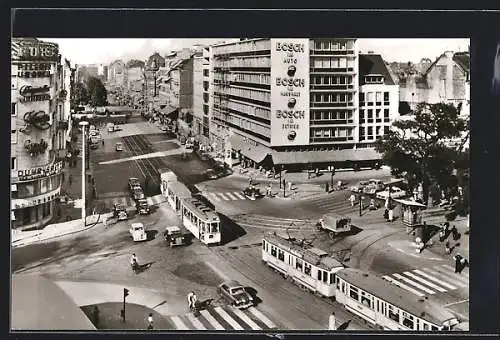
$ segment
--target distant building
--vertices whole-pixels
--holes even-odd
[[[113,62],[108,66],[108,84],[113,87],[117,87],[126,88],[126,82],[127,78],[126,71],[126,67],[123,61],[119,60],[117,60]]]
[[[209,136],[209,117],[210,97],[209,93],[210,81],[210,64],[209,60],[210,52],[210,47],[204,47],[199,53],[194,56],[194,62],[193,71],[194,75],[193,80],[193,116],[194,114],[193,131],[195,137],[203,147],[210,145]]]

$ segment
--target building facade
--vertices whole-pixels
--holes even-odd
[[[210,61],[213,78],[210,89],[213,100],[211,111],[210,134],[214,147],[224,154],[224,162],[231,166],[242,161],[246,165],[281,166],[291,168],[343,166],[342,163],[363,162],[377,162],[380,157],[366,140],[360,140],[359,102],[360,86],[359,54],[356,39],[325,38],[321,39],[250,39],[212,46]],[[385,69],[384,75],[391,77],[383,62],[377,68]],[[379,92],[366,84],[366,92]],[[398,101],[397,95],[393,100]]]
[[[117,60],[113,62],[108,66],[108,84],[112,87],[120,87],[124,89],[126,88],[126,80],[127,82],[126,73],[126,66],[123,61],[119,60]]]
[[[50,221],[54,212],[55,200],[60,193],[63,163],[61,158],[65,156],[66,142],[69,142],[68,123],[70,116],[69,107],[72,73],[69,62],[61,60],[57,44],[31,39],[13,38],[11,46],[11,193],[11,219],[13,228],[27,229],[41,227]]]
[[[203,135],[203,53],[195,54],[193,58],[193,121],[192,126],[193,134],[198,138]]]

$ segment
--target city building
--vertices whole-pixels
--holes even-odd
[[[144,68],[145,63],[141,61],[137,60],[138,61],[129,61],[126,66],[126,89],[129,93],[134,92],[141,91],[142,87]]]
[[[381,57],[367,56],[361,64],[356,39],[323,38],[318,39],[249,39],[212,46],[210,60],[213,81],[210,85],[210,91],[213,98],[210,114],[210,137],[214,148],[224,155],[224,162],[231,166],[242,162],[246,165],[292,169],[341,167],[348,166],[374,166],[381,158],[367,139],[360,140],[360,125],[368,131],[368,121],[361,124],[359,120],[359,93],[380,93],[398,91]],[[388,104],[390,118],[397,116],[396,104]],[[389,100],[398,103],[398,96],[390,95]],[[381,102],[380,109],[386,108],[385,102]],[[370,77],[377,78],[375,84]]]
[[[108,84],[113,88],[119,87],[123,89],[126,88],[126,66],[123,61],[119,60],[117,60],[113,62],[108,66]]]
[[[209,85],[210,81],[209,77],[210,65],[209,59],[210,47],[204,47],[194,56],[193,71],[193,115],[194,119],[193,124],[193,131],[194,137],[199,143],[201,149],[204,149],[210,145],[209,134]]]
[[[410,108],[414,109],[418,103],[423,102],[433,104],[441,102],[452,103],[457,107],[461,107],[461,114],[467,117],[470,113],[470,56],[469,52],[455,52],[447,51],[440,56],[422,73],[408,74],[401,78],[399,83],[400,87],[400,101],[409,103]]]
[[[62,60],[57,44],[43,41],[33,38],[13,38],[11,46],[11,208],[12,228],[27,229],[42,227],[51,220],[54,212],[55,200],[61,191],[61,177],[66,146],[69,141],[68,124],[70,119],[69,104],[71,86],[70,82],[73,78],[72,70],[68,61]]]

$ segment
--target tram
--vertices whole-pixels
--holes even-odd
[[[181,200],[182,222],[183,226],[187,229],[198,239],[203,243],[207,245],[219,245],[221,241],[220,219],[217,213],[195,198],[184,198]]]
[[[274,233],[266,233],[262,245],[262,260],[270,267],[303,288],[324,298],[335,300],[352,313],[381,329],[390,330],[419,331],[429,331],[450,330],[459,323],[456,317],[446,309],[424,298],[414,295],[382,278],[354,268],[346,268],[339,262],[320,249],[310,246],[304,246],[293,240],[284,238]]]

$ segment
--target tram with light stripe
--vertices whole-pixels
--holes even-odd
[[[273,232],[265,234],[262,244],[262,260],[271,268],[305,289],[324,298],[335,300],[351,312],[379,328],[387,330],[418,331],[429,331],[450,330],[459,323],[458,319],[447,309],[430,301],[425,297],[414,295],[398,286],[372,274],[353,268],[346,268],[339,262],[320,249],[298,242],[293,239],[282,237]]]
[[[195,198],[182,198],[181,203],[182,224],[187,229],[198,239],[203,243],[207,245],[219,245],[221,241],[220,218],[218,214],[199,200]]]

